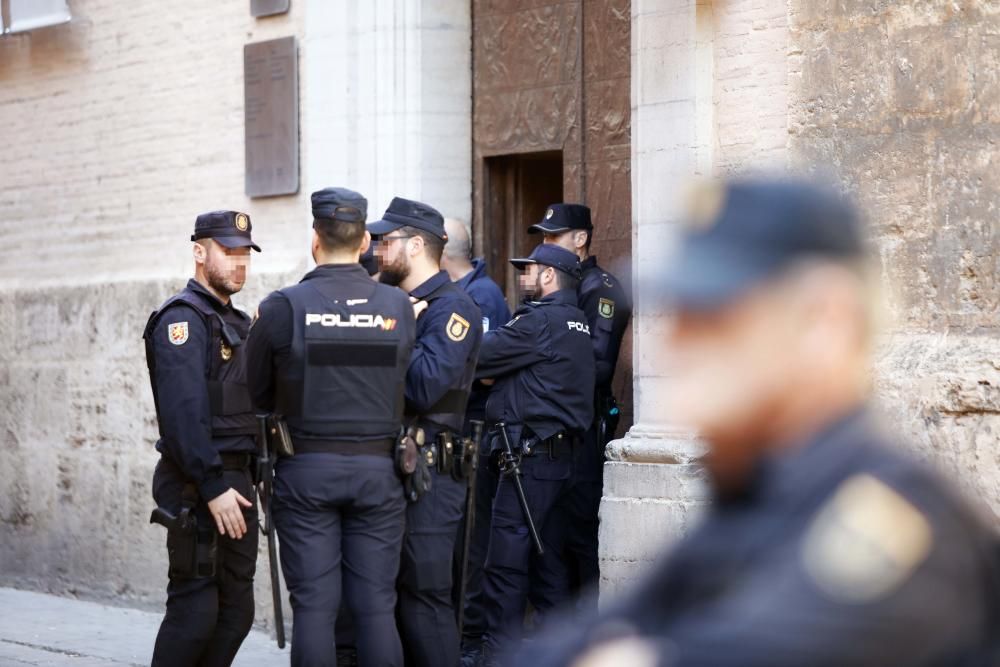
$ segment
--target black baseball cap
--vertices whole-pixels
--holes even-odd
[[[836,192],[805,181],[743,179],[701,186],[694,193],[686,227],[659,283],[663,295],[670,304],[680,309],[707,310],[731,302],[751,288],[776,275],[798,260],[812,257],[847,262],[863,259],[866,255],[866,245],[861,221],[855,207]]]
[[[511,264],[520,269],[530,264],[538,264],[553,267],[579,280],[582,275],[582,269],[580,261],[577,255],[555,244],[549,243],[544,243],[537,245],[528,258],[517,258],[509,260]]]
[[[191,236],[191,242],[210,237],[227,248],[249,247],[260,253],[261,248],[252,241],[251,234],[252,227],[250,217],[244,213],[235,211],[221,210],[200,214],[196,219],[194,232]]]
[[[334,220],[346,222],[364,223],[367,217],[367,200],[359,193],[346,188],[336,187],[328,187],[311,194],[312,212],[315,226],[316,222]]]
[[[593,229],[590,208],[581,204],[557,203],[548,207],[543,220],[529,227],[528,233],[559,233],[571,230],[585,230],[589,231]]]
[[[413,227],[430,233],[445,241],[448,237],[445,231],[443,215],[434,208],[424,203],[399,197],[394,197],[381,219],[368,224],[367,229],[374,236],[383,236],[395,230],[405,226]]]

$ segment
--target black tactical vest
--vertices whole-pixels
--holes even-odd
[[[153,388],[153,395],[159,424],[160,416],[155,377],[155,355],[153,350],[152,335],[159,320],[173,305],[182,303],[194,309],[199,315],[210,334],[206,372],[210,405],[212,437],[221,437],[256,434],[256,424],[252,403],[246,380],[246,359],[244,341],[249,331],[250,319],[244,312],[234,309],[236,317],[227,322],[204,297],[186,287],[179,293],[170,298],[150,315],[143,336],[145,342],[147,363]]]
[[[276,410],[286,418],[293,437],[339,440],[368,440],[398,435],[404,405],[403,380],[410,353],[401,354],[405,309],[411,307],[406,299],[391,298],[392,292],[365,277],[363,283],[322,278],[308,280],[280,291],[292,305],[293,328],[290,361],[276,379]]]

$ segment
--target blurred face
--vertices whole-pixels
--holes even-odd
[[[397,230],[380,238],[375,250],[380,270],[379,275],[379,282],[395,286],[399,285],[410,274],[410,246],[416,237],[409,236]]]
[[[528,264],[519,276],[519,290],[522,300],[535,300],[541,298],[551,291],[556,279],[554,268],[535,264]]]
[[[205,278],[211,288],[217,293],[228,297],[240,291],[245,283],[251,259],[250,255],[251,251],[250,247],[228,248],[211,239],[209,243],[203,245],[199,243],[195,244],[195,261],[202,266]]]
[[[753,289],[734,303],[707,312],[679,311],[666,339],[668,413],[674,422],[696,430],[709,444],[705,462],[720,492],[738,489],[764,452],[795,444],[862,402],[868,390],[867,323],[863,294],[858,280],[843,269],[819,266],[793,273]]]
[[[739,485],[767,442],[769,422],[789,393],[797,390],[799,373],[808,371],[807,364],[801,363],[793,318],[776,295],[761,291],[750,294],[736,303],[708,312],[685,311],[677,313],[667,338],[670,380],[668,394],[669,413],[673,420],[695,430],[708,442],[709,449],[705,463],[721,489]]]
[[[583,230],[568,230],[568,231],[557,233],[544,233],[543,238],[545,243],[549,243],[557,245],[574,253],[585,247],[587,238],[587,232]]]

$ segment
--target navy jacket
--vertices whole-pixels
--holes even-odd
[[[485,334],[475,377],[496,379],[486,405],[486,419],[492,423],[503,421],[510,425],[509,435],[516,444],[526,426],[538,438],[545,439],[562,430],[582,434],[593,421],[594,357],[588,327],[582,312],[576,305],[577,294],[567,290],[560,290],[538,301],[527,302],[515,311],[513,319],[502,327]]]
[[[480,309],[482,316],[482,332],[494,330],[510,320],[511,316],[509,308],[500,287],[487,275],[485,259],[479,258],[473,260],[473,270],[455,283],[465,290]],[[473,383],[466,412],[466,419],[485,420],[485,407],[490,388],[477,381]]]
[[[584,313],[590,328],[596,365],[596,384],[599,391],[611,394],[611,384],[617,363],[623,337],[631,316],[631,304],[629,298],[621,284],[613,275],[603,270],[598,264],[596,256],[591,256],[582,262],[583,276],[578,290],[579,306]]]
[[[407,414],[417,419],[429,439],[445,427],[461,435],[466,406],[483,335],[480,310],[469,296],[452,282],[445,271],[440,271],[410,292],[410,296],[429,303],[428,307],[420,316],[416,324],[416,341],[406,377],[405,392]]]
[[[762,666],[835,665],[844,667],[994,665],[1000,656],[1000,548],[995,530],[986,526],[937,476],[912,462],[875,432],[864,413],[854,413],[797,448],[763,462],[744,495],[716,503],[704,521],[633,592],[589,622],[576,621],[572,630],[538,641],[519,664],[568,665],[600,640],[622,636],[641,637],[662,666]]]
[[[473,270],[456,282],[472,299],[479,308],[482,314],[482,327],[484,332],[495,329],[510,320],[511,316],[508,305],[500,288],[489,276],[486,271],[486,261],[482,258],[472,259]]]

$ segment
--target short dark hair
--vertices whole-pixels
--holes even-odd
[[[567,273],[561,270],[555,269],[557,280],[558,289],[576,290],[579,284],[579,280]]]
[[[430,259],[436,263],[440,263],[445,245],[445,240],[430,232],[411,226],[405,226],[400,229],[402,235],[419,237],[423,240]]]
[[[332,219],[315,219],[313,225],[319,239],[322,249],[327,252],[353,251],[359,249],[366,230],[365,224],[357,222],[348,222]]]

